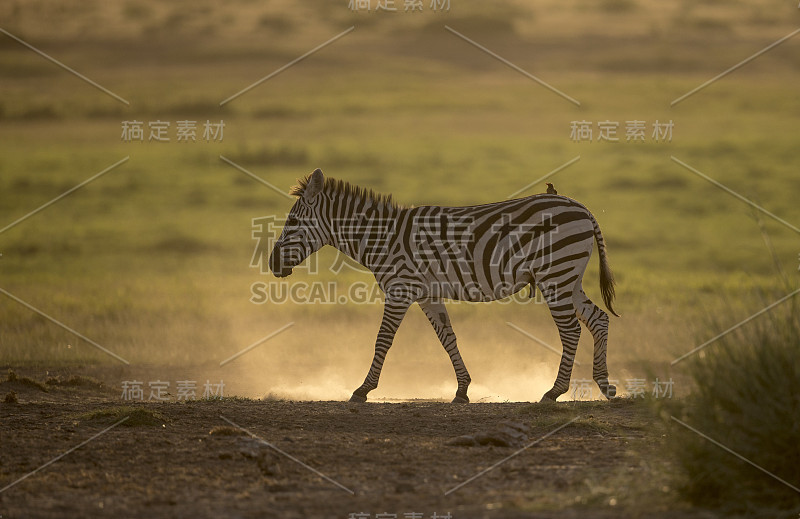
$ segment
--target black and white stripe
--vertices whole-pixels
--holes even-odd
[[[427,316],[452,362],[459,385],[453,402],[468,402],[467,389],[471,379],[459,353],[455,336],[443,300],[492,301],[512,295],[530,284],[540,287],[560,334],[563,350],[560,367],[554,385],[541,400],[553,400],[567,391],[580,333],[580,321],[591,331],[594,341],[593,377],[606,397],[613,397],[617,389],[609,384],[606,363],[608,315],[588,298],[580,285],[595,242],[599,250],[601,291],[606,307],[613,313],[614,284],[601,231],[593,215],[581,203],[564,196],[545,194],[477,206],[459,207],[422,206],[404,207],[383,196],[344,182],[325,178],[318,168],[291,190],[298,197],[269,259],[270,269],[279,277],[290,275],[294,267],[325,245],[333,246],[371,270],[386,295],[383,318],[376,342],[373,362],[363,384],[353,394],[351,401],[366,401],[367,393],[377,387],[383,362],[408,307],[417,302]]]

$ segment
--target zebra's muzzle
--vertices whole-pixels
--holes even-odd
[[[282,259],[282,249],[276,245],[271,254],[269,260],[269,267],[275,276],[281,278],[289,276],[293,271],[292,267],[286,265],[286,261]]]
[[[282,267],[281,269],[277,270],[273,270],[273,273],[276,277],[281,278],[286,277],[292,274],[293,270],[291,267]]]

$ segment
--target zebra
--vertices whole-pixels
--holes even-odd
[[[292,188],[289,193],[297,197],[269,257],[269,267],[275,276],[284,277],[318,249],[329,244],[370,270],[385,294],[382,320],[376,341],[373,360],[363,384],[352,393],[351,402],[365,402],[370,391],[376,389],[383,364],[400,324],[410,306],[416,302],[424,312],[453,364],[458,386],[452,403],[467,403],[470,375],[461,357],[444,300],[491,301],[510,296],[529,285],[539,286],[559,332],[563,351],[556,380],[540,401],[554,401],[567,391],[581,329],[579,320],[590,330],[594,341],[593,378],[606,398],[615,397],[616,386],[609,384],[606,357],[609,316],[589,299],[581,287],[582,278],[596,241],[599,254],[600,289],[607,310],[618,317],[612,306],[616,287],[599,225],[590,211],[577,201],[562,195],[541,194],[482,205],[458,207],[398,205],[390,195],[382,195],[344,181],[326,177],[318,168]]]

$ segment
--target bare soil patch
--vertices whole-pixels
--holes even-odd
[[[124,517],[348,517],[352,514],[395,514],[399,519],[415,511],[425,518],[449,514],[453,517],[568,517],[669,516],[679,508],[682,515],[698,513],[682,504],[670,485],[671,462],[660,451],[666,427],[642,402],[623,399],[606,402],[448,404],[436,402],[378,403],[263,401],[232,398],[183,402],[131,404],[120,400],[118,391],[98,383],[33,384],[17,380],[0,382],[2,395],[14,390],[17,402],[0,403],[0,487],[4,487],[102,432],[97,437],[0,493],[0,516],[5,517],[87,517],[105,515]],[[511,458],[472,481],[467,480],[513,454]],[[477,441],[453,441],[466,436]]]

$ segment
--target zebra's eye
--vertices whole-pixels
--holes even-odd
[[[289,216],[286,221],[286,225],[289,226],[294,226],[298,225],[299,222],[298,219],[292,216]]]

